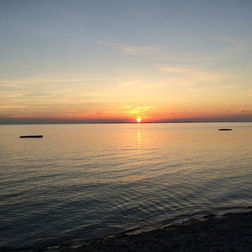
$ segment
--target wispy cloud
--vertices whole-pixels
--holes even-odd
[[[30,77],[32,78],[14,79],[0,79],[0,86],[1,98],[5,95],[12,97],[15,93],[15,96],[25,96],[30,97],[34,96],[41,97],[49,97],[52,95],[56,95],[60,96],[64,94],[64,96],[77,95],[94,93],[98,94],[105,90],[113,88],[121,84],[117,79],[82,78],[70,78]]]
[[[42,97],[40,98],[44,97],[47,98],[52,97],[54,96],[50,93],[42,92],[28,92],[24,94],[23,97]]]
[[[235,37],[219,36],[215,36],[217,37],[212,38],[216,41],[224,43],[226,46],[230,46],[234,49],[236,47],[243,47],[247,45],[250,45],[252,41],[251,40],[251,39],[247,37],[245,38],[239,37]]]
[[[122,83],[121,83],[120,87],[130,87],[136,84],[138,82],[136,81],[127,81]]]
[[[129,54],[131,55],[140,56],[144,56],[156,54],[158,51],[158,49],[154,47],[148,46],[135,46],[123,45],[119,45],[117,48],[124,52]]]
[[[117,50],[130,55],[137,56],[145,56],[154,55],[160,52],[160,48],[148,45],[131,45],[123,43],[117,42],[98,42],[98,43],[106,45],[112,48],[113,49]]]
[[[226,79],[230,78],[230,74],[214,71],[210,71],[194,68],[193,67],[181,66],[158,65],[153,67],[156,68],[156,69],[166,76],[167,79],[176,83],[180,83],[180,85],[191,86],[197,85],[200,84],[215,84]]]
[[[130,114],[135,115],[143,115],[148,112],[151,112],[159,108],[158,106],[146,105],[141,106],[131,105],[125,105],[121,107],[121,109],[126,111]]]
[[[130,44],[123,42],[112,42],[100,41],[96,43],[104,45],[113,49],[114,50],[128,55],[142,57],[151,62],[155,61],[156,62],[166,62],[166,64],[190,64],[195,65],[199,64],[208,66],[216,63],[219,59],[223,57],[223,55],[221,56],[218,54],[223,54],[219,51],[217,56],[216,54],[210,54],[206,52],[198,50],[188,50],[184,48],[174,47],[174,45],[169,45],[169,43],[161,46],[151,45],[141,44],[143,45]]]
[[[11,86],[16,87],[20,85],[34,85],[43,83],[48,84],[53,83],[58,84],[62,84],[67,83],[74,84],[90,82],[106,82],[110,81],[110,79],[106,79],[88,78],[53,78],[48,77],[48,78],[41,77],[38,77],[34,78],[30,78],[14,80],[3,80],[5,79],[0,80],[0,86],[5,87],[9,87]]]

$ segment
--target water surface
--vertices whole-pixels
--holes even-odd
[[[198,216],[210,213],[240,210],[252,204],[252,123],[186,123],[182,124],[92,124],[70,125],[0,125],[0,246],[42,246],[79,239],[85,239],[109,234],[137,227],[143,228],[154,227],[179,221],[192,216]],[[44,139],[19,139],[19,135],[44,134]],[[220,132],[217,128],[233,128],[231,132]]]

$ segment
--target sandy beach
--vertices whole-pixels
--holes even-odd
[[[94,239],[86,240],[82,242],[75,242],[59,245],[54,245],[44,248],[1,248],[1,251],[34,251],[38,252],[42,251],[53,252],[93,252],[104,251],[108,252],[125,251],[182,251],[190,252],[195,251],[224,251],[236,251],[247,252],[252,251],[252,212],[249,206],[248,211],[237,213],[228,213],[220,216],[212,215],[205,216],[201,219],[190,219],[181,223],[171,225],[161,228],[138,234],[129,234],[128,232],[124,232],[109,236]]]
[[[130,235],[125,233],[121,233],[116,235],[100,238],[85,241],[81,246],[76,246],[73,244],[67,244],[56,249],[61,252],[74,251],[252,251],[252,211],[241,213],[229,213],[221,216],[209,215],[200,220],[192,219],[179,224],[176,224],[159,229],[135,235]],[[54,249],[52,247],[47,249]]]

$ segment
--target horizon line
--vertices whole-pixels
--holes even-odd
[[[190,120],[185,120],[183,121],[176,120],[172,121],[156,121],[138,122],[113,121],[109,122],[101,122],[103,121],[97,122],[0,122],[0,125],[31,125],[52,124],[148,124],[153,123],[151,124],[168,123],[213,123],[238,122],[252,122],[252,120],[201,120],[194,120],[196,121]]]

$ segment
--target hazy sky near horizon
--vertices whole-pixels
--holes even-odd
[[[146,121],[153,121],[183,119],[215,119],[252,120],[252,1],[248,0],[178,0],[174,1],[164,0],[70,0],[45,0],[41,1],[23,0],[1,0],[0,8],[0,122],[35,120],[132,121],[139,117]]]

